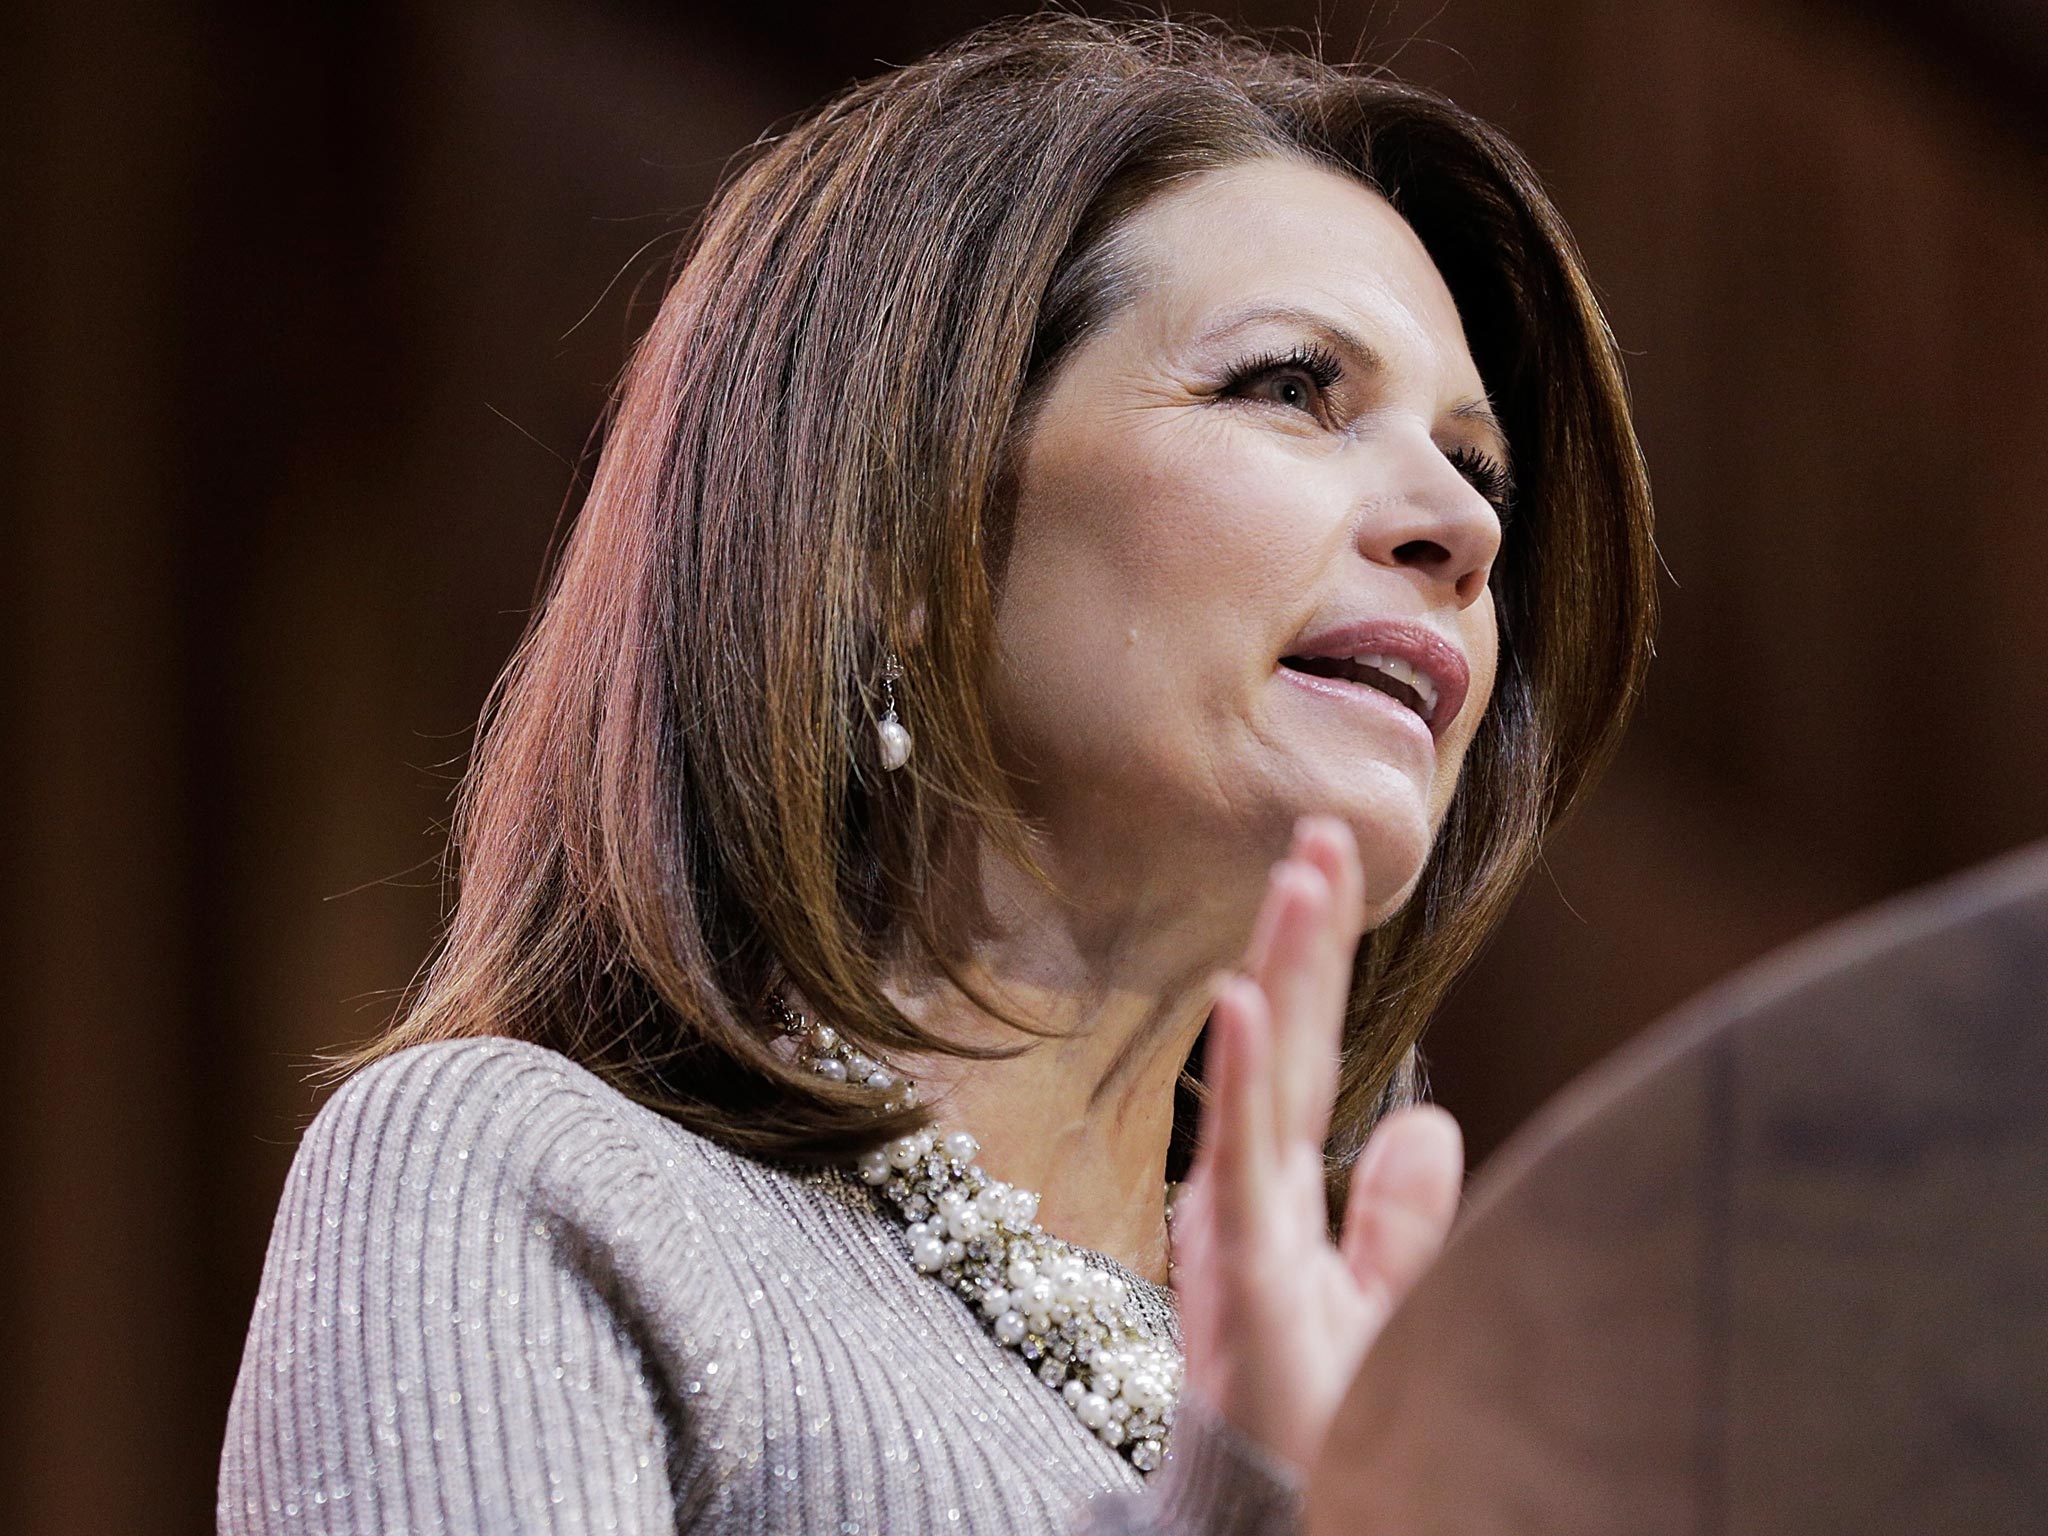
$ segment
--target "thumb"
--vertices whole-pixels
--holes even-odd
[[[1380,1295],[1390,1312],[1440,1252],[1455,1216],[1462,1187],[1464,1160],[1462,1133],[1451,1114],[1434,1105],[1418,1105],[1393,1112],[1376,1128],[1353,1173],[1340,1242],[1342,1255],[1361,1289]]]

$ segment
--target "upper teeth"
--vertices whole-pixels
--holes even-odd
[[[1421,701],[1421,713],[1424,721],[1433,720],[1439,696],[1437,688],[1428,676],[1403,659],[1375,653],[1368,653],[1351,657],[1354,664],[1376,670],[1415,689]]]

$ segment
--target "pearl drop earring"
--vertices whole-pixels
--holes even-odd
[[[888,772],[900,769],[908,760],[912,747],[912,737],[897,715],[893,684],[902,676],[900,663],[892,651],[887,658],[883,675],[884,714],[876,726],[882,765]]]

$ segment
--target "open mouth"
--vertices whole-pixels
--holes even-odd
[[[1289,656],[1281,658],[1281,665],[1308,674],[1362,684],[1385,693],[1418,714],[1425,724],[1433,720],[1440,697],[1435,683],[1411,664],[1401,658],[1372,653],[1354,657]]]

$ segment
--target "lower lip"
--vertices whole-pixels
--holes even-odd
[[[1407,731],[1434,752],[1435,739],[1428,725],[1420,715],[1385,692],[1367,685],[1296,670],[1282,665],[1277,670],[1289,681],[1321,697],[1339,701],[1367,711]]]

